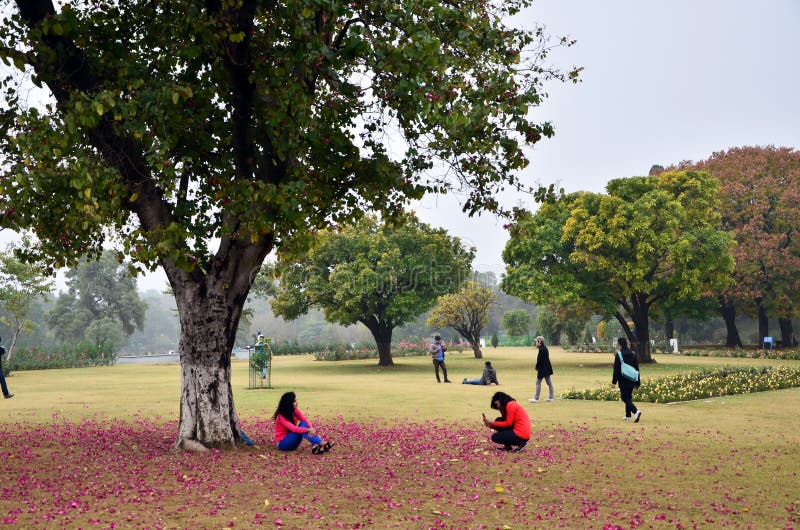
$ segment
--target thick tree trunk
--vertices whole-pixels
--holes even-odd
[[[636,330],[636,352],[639,363],[649,363],[653,362],[650,339],[649,336],[649,315],[646,308],[634,317],[634,322]]]
[[[726,335],[726,347],[742,347],[742,342],[735,323],[736,311],[734,304],[728,300],[721,297],[719,299],[719,311],[726,325],[727,334]]]
[[[557,325],[553,333],[553,337],[550,337],[550,344],[553,346],[560,346],[561,344],[561,324]]]
[[[769,323],[766,311],[761,298],[756,299],[758,311],[758,325],[759,329],[758,346],[761,347],[764,337],[770,336],[769,329]]]
[[[483,358],[482,352],[480,344],[480,331],[476,331],[478,332],[473,333],[473,338],[469,339],[474,353],[474,357],[479,359]]]
[[[385,326],[373,319],[360,321],[370,330],[376,343],[378,354],[378,366],[391,366],[394,364],[391,352],[391,343],[393,331],[393,327]]]
[[[194,448],[190,441],[197,441],[207,447],[219,447],[235,445],[241,440],[239,432],[231,385],[231,367],[217,367],[194,364],[189,361],[181,361],[181,398],[180,419],[177,446],[190,451]],[[184,340],[180,341],[183,349]]]
[[[640,363],[650,363],[654,362],[651,353],[651,346],[649,338],[649,306],[645,299],[646,295],[640,295],[632,300],[633,306],[626,306],[626,310],[633,322],[634,329],[630,329],[622,313],[618,311],[615,316],[625,332],[631,345],[631,349],[635,351],[637,358]]]
[[[783,346],[788,348],[795,347],[797,344],[793,330],[793,324],[791,319],[779,318],[778,321],[781,332],[781,342]]]
[[[197,442],[206,447],[221,447],[234,445],[241,441],[231,385],[231,353],[243,304],[232,303],[222,293],[206,292],[197,286],[193,289],[188,287],[175,292],[181,323],[181,335],[179,347],[181,362],[181,393],[179,430],[176,446],[181,449],[198,450]]]
[[[480,346],[480,329],[476,330],[470,326],[464,325],[466,326],[453,326],[454,329],[465,339],[470,343],[475,358],[483,358]]]
[[[169,262],[162,263],[169,279],[176,299],[181,326],[179,350],[181,362],[181,382],[180,415],[176,448],[191,451],[233,446],[241,442],[241,437],[231,384],[231,355],[244,304],[253,280],[271,244],[269,239],[263,237],[258,244],[243,246],[239,242],[223,239],[215,259],[205,275],[197,269],[187,272]]]
[[[672,318],[667,318],[665,322],[664,330],[665,334],[665,338],[668,340],[674,338],[674,322]]]

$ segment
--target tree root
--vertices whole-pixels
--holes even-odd
[[[193,439],[178,439],[175,444],[173,448],[173,453],[181,450],[192,453],[204,453],[209,451],[209,449],[201,443]]]

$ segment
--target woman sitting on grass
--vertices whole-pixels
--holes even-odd
[[[304,438],[312,444],[312,453],[317,454],[329,451],[334,443],[322,439],[316,435],[316,431],[311,423],[297,407],[296,396],[294,392],[287,392],[282,395],[274,415],[275,425],[275,441],[279,449],[283,451],[292,451],[298,448]]]
[[[531,436],[531,423],[528,415],[523,406],[516,402],[514,398],[503,392],[496,392],[493,396],[491,402],[491,408],[500,411],[501,416],[494,421],[490,421],[482,414],[484,425],[497,431],[490,436],[492,441],[503,446],[502,449],[509,451],[514,450],[518,453],[526,446]]]

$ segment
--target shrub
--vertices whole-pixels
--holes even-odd
[[[534,342],[534,337],[530,336],[513,337],[507,336],[503,336],[499,341],[499,345],[505,347],[526,347],[533,346]]]
[[[49,350],[34,347],[17,350],[14,355],[11,363],[13,370],[33,370],[110,365],[116,363],[117,357],[112,344],[104,344],[96,345],[79,343],[74,345],[65,345]]]

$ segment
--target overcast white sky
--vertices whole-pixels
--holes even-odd
[[[558,50],[549,58],[564,69],[576,65],[584,67],[581,84],[549,85],[550,98],[534,111],[538,120],[553,122],[557,135],[536,145],[525,177],[531,184],[556,182],[568,192],[579,190],[602,191],[610,178],[645,175],[654,163],[666,165],[684,160],[703,160],[714,152],[736,146],[769,144],[800,148],[800,59],[800,0],[539,0],[517,20],[521,24],[543,23],[553,36],[568,35],[578,41],[574,47]],[[463,215],[454,197],[430,197],[414,207],[424,221],[444,229],[477,247],[476,270],[503,272],[501,253],[508,237],[502,221],[486,215],[470,219]],[[162,274],[139,280],[140,289],[164,289],[165,279]],[[503,201],[507,207],[524,200],[533,209],[529,200],[509,194]]]
[[[570,35],[578,44],[550,55],[553,62],[566,68],[572,65],[584,66],[581,84],[550,85],[550,96],[535,113],[555,125],[556,135],[537,144],[525,174],[530,183],[558,182],[567,191],[604,191],[606,182],[612,178],[646,175],[652,165],[708,158],[713,152],[744,145],[772,145],[800,148],[800,0],[607,0],[535,0],[533,5],[520,19],[523,24],[535,21],[545,25],[552,35]],[[468,219],[450,199],[430,197],[415,208],[419,215],[430,224],[443,227],[478,247],[475,269],[503,272],[501,253],[508,237],[502,222],[490,216]],[[510,195],[505,204],[513,207],[520,198]]]

